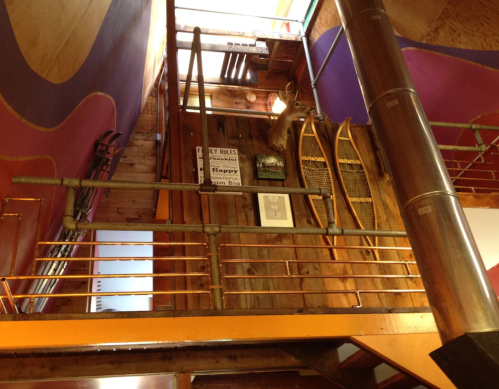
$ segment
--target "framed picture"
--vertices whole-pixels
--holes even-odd
[[[258,196],[259,211],[260,211],[261,226],[268,227],[294,227],[289,195],[285,194],[275,194],[259,193]]]
[[[282,156],[276,155],[256,155],[257,179],[263,179],[284,180],[285,178],[284,161]]]

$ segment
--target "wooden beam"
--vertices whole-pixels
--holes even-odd
[[[224,77],[226,78],[218,77],[204,77],[204,79],[205,83],[210,84],[233,85],[237,85],[248,86],[250,82],[246,79],[240,78],[242,79]],[[184,74],[180,74],[180,81],[185,81],[188,75]],[[192,81],[193,83],[197,83],[197,76],[192,76]],[[229,65],[228,74],[231,72],[230,67]]]
[[[268,39],[286,41],[301,41],[301,37],[299,35],[280,32],[279,33],[275,32],[253,31],[249,32],[219,29],[209,28],[201,28],[201,33],[207,35],[213,35],[233,37],[243,37],[261,39]],[[177,32],[185,32],[192,33],[195,27],[195,26],[177,24],[176,28]]]
[[[304,51],[303,45],[300,45],[297,53],[291,68],[290,71],[290,75],[296,77],[295,73],[298,66],[303,55]]]
[[[280,42],[276,41],[273,46],[269,61],[268,66],[268,71],[267,78],[269,78],[271,76],[274,65],[276,61],[277,54],[280,44]]]
[[[210,344],[227,341],[247,343],[279,340],[284,341],[315,338],[341,338],[353,336],[437,332],[432,313],[370,314],[347,314],[341,315],[315,314],[279,315],[215,316],[167,317],[165,312],[151,312],[149,317],[142,317],[136,313],[136,318],[110,319],[121,315],[93,320],[86,314],[75,320],[65,320],[49,316],[49,320],[43,320],[37,315],[22,315],[14,320],[9,320],[9,315],[0,315],[0,349],[4,352],[21,349],[25,350],[83,348],[87,349],[96,348],[100,349],[108,345],[129,345],[140,344],[144,347],[157,346],[164,344],[177,345]]]
[[[304,367],[303,363],[276,347],[240,347],[221,348],[178,348],[155,350],[141,350],[92,353],[79,353],[74,355],[58,354],[54,356],[42,355],[29,355],[13,358],[1,359],[0,381],[53,380],[95,377],[106,377],[132,375],[185,373],[222,372],[227,370],[245,372],[249,371],[268,370],[299,369]]]
[[[226,75],[226,79],[225,80],[232,78],[232,76],[237,60],[238,56],[239,55],[235,53],[231,53],[230,61],[229,62]]]
[[[371,369],[383,363],[383,360],[377,356],[371,353],[365,351],[361,349],[346,359],[340,364],[340,368],[345,369],[364,369],[368,368]]]
[[[192,383],[192,389],[288,389],[336,389],[338,387],[320,375],[302,375],[297,371],[288,371],[286,372],[274,372],[243,374],[203,375],[197,375]]]
[[[313,370],[315,370],[336,384],[341,388],[358,389],[363,389],[376,388],[376,382],[373,370],[361,370],[352,372],[340,369],[340,363],[337,348],[344,342],[340,341],[329,341],[317,343],[318,342],[287,344],[280,348],[296,358],[302,361]]]
[[[250,63],[251,65],[252,56],[248,55],[246,55],[242,72],[242,78],[245,79],[247,78],[247,72],[248,74]]]
[[[230,57],[230,53],[225,53],[223,62],[220,75],[221,78],[225,78],[227,71],[228,66]]]
[[[175,388],[178,389],[190,389],[192,388],[191,379],[191,374],[189,373],[179,373],[176,377],[176,384]]]
[[[235,68],[234,79],[238,79],[242,64],[245,59],[246,56],[251,56],[247,54],[246,55],[242,54],[239,54],[238,57]]]
[[[462,206],[462,207],[475,208],[499,208],[499,193],[492,194],[492,193],[488,194],[466,193],[458,193],[458,197]]]
[[[209,43],[201,43],[201,51],[213,52],[232,53],[246,54],[255,55],[268,55],[269,52],[267,47],[254,46],[234,45],[215,44]],[[177,48],[183,50],[191,50],[192,42],[181,41],[177,41]]]
[[[414,378],[406,375],[402,373],[399,373],[378,384],[378,389],[411,389],[421,383]]]

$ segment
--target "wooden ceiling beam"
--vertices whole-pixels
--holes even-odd
[[[305,364],[276,347],[240,347],[222,348],[178,348],[155,350],[141,350],[93,353],[89,355],[85,353],[73,354],[56,354],[56,356],[31,355],[24,357],[1,359],[0,382],[5,381],[11,382],[33,380],[41,380],[82,379],[92,377],[107,377],[131,375],[185,373],[221,372],[228,371],[234,372],[295,370],[304,368]]]
[[[378,356],[360,349],[360,350],[356,352],[347,358],[340,364],[340,368],[345,369],[364,369],[368,368],[372,369],[377,366],[385,362]]]
[[[249,46],[241,45],[227,45],[221,44],[201,43],[201,51],[217,52],[228,53],[232,53],[260,55],[269,55],[268,47]],[[177,41],[177,48],[182,50],[191,50],[192,42],[182,41]]]
[[[349,371],[341,368],[337,348],[345,342],[340,339],[336,340],[316,342],[300,343],[295,344],[291,343],[280,346],[286,352],[305,363],[307,366],[321,374],[340,387],[338,388],[361,389],[376,389],[377,387],[373,370],[363,370]]]
[[[283,33],[258,31],[240,31],[228,30],[209,28],[201,28],[201,33],[207,35],[212,35],[234,37],[252,38],[264,40],[265,39],[269,39],[282,41],[286,41],[301,42],[301,37],[296,34]],[[177,24],[176,27],[177,32],[193,33],[195,26]]]

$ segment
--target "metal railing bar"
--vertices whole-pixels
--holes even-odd
[[[17,176],[12,179],[12,183],[19,184],[25,184],[63,186],[76,188],[85,187],[91,188],[140,189],[147,190],[152,189],[169,190],[192,191],[215,192],[223,192],[234,193],[234,191],[245,193],[264,193],[295,194],[328,196],[332,195],[327,190],[318,188],[284,187],[248,186],[205,185],[196,184],[176,183],[139,182],[129,181],[107,181],[91,180],[75,178],[27,177],[23,176]]]
[[[292,260],[254,259],[225,259],[221,261],[224,263],[289,263],[322,263],[334,265],[335,264],[367,264],[365,265],[374,264],[387,264],[385,265],[397,264],[404,265],[409,264],[416,265],[416,261],[383,261],[365,260],[367,261],[357,260],[348,261],[342,260],[319,260],[315,261],[303,260]]]
[[[80,245],[84,246],[113,245],[140,245],[163,246],[202,246],[207,247],[207,244],[202,242],[86,242],[52,241],[43,241],[37,243],[40,245]]]
[[[320,68],[315,78],[312,82],[312,86],[317,86],[318,82],[321,77],[323,72],[329,61],[338,43],[344,32],[344,30],[342,26],[341,26],[331,46],[329,51]]]
[[[0,280],[5,292],[5,296],[0,296],[2,298],[7,298],[11,307],[12,311],[17,314],[19,312],[14,300],[16,297],[12,295],[12,293],[9,285],[7,279],[4,277],[0,279]]]
[[[203,9],[193,8],[187,7],[175,6],[175,9],[193,11],[211,13],[238,16],[257,18],[278,21],[301,23],[301,20],[284,17],[272,16],[266,16],[250,14],[244,14],[228,12],[218,11]]]
[[[480,181],[484,181],[493,182],[497,182],[498,180],[494,178],[486,178],[468,177],[450,177],[451,179],[456,180],[461,180]]]
[[[478,124],[466,123],[454,123],[442,122],[430,121],[429,124],[433,127],[442,127],[459,128],[475,130],[482,130],[499,131],[499,126],[491,126]]]
[[[215,112],[226,113],[239,114],[250,115],[270,117],[275,117],[279,116],[275,113],[271,112],[253,110],[243,109],[221,108],[222,107],[206,107],[206,111]],[[202,109],[197,106],[186,106],[185,108],[188,110],[193,110],[198,111]],[[198,82],[193,80],[191,82],[196,83]]]
[[[220,248],[227,247],[249,247],[274,248],[278,249],[285,248],[304,248],[327,249],[353,249],[376,250],[393,250],[408,251],[412,251],[412,247],[401,247],[379,246],[366,246],[348,245],[350,246],[343,245],[339,246],[339,245],[330,246],[322,245],[279,245],[257,244],[220,244],[219,246]],[[381,261],[375,261],[378,263]]]
[[[454,186],[454,188],[465,189],[471,189],[472,191],[476,189],[481,190],[495,191],[499,191],[499,188],[482,187],[470,186]]]
[[[473,160],[473,161],[468,164],[465,168],[464,170],[459,173],[458,172],[457,178],[453,179],[452,181],[453,185],[455,181],[465,173],[468,168],[472,167],[473,163],[474,163],[479,159],[481,159],[483,163],[486,163],[483,157],[483,156],[487,151],[491,149],[492,146],[497,146],[495,143],[499,140],[499,136],[498,135],[491,143],[491,145],[486,146]]]
[[[87,274],[81,275],[39,275],[31,276],[33,275],[21,276],[9,276],[3,277],[7,280],[25,280],[48,279],[97,279],[120,278],[147,278],[176,277],[205,277],[209,276],[209,273],[138,273],[136,274],[105,274],[91,275]]]
[[[307,38],[303,24],[301,22],[300,29],[300,33],[302,41],[308,70],[313,93],[314,100],[316,105],[317,115],[318,119],[322,122],[324,119],[320,104],[317,86],[314,82],[315,78],[311,58],[308,46]]]
[[[206,261],[209,259],[206,257],[171,257],[166,256],[162,257],[56,257],[42,257],[34,259],[38,261],[50,262],[55,261],[65,261],[69,262],[74,261],[150,261],[159,260],[182,261]]]
[[[24,198],[8,197],[4,197],[3,200],[4,202],[15,201],[31,201],[42,202],[45,200],[42,198]]]
[[[466,171],[471,172],[492,173],[499,173],[499,170],[478,169],[466,169]],[[447,167],[447,170],[461,171],[465,171],[465,169],[463,168],[457,168]]]
[[[294,278],[302,279],[313,278],[331,278],[335,279],[352,278],[420,278],[420,275],[379,275],[375,274],[365,275],[351,274],[331,275],[327,274],[307,275],[294,275],[290,274],[288,275],[225,275],[221,278],[228,279],[271,279]]]
[[[299,290],[285,291],[281,290],[265,291],[225,291],[225,295],[264,294],[339,294],[346,293],[350,294],[363,293],[423,293],[427,292],[423,289],[400,289],[390,290],[384,289],[382,290],[305,290],[297,291]]]
[[[198,290],[194,291],[178,290],[172,290],[170,291],[152,291],[130,292],[102,292],[68,293],[58,293],[28,294],[20,294],[11,296],[15,299],[24,298],[47,298],[72,297],[79,297],[118,296],[145,295],[163,295],[186,294],[210,294],[210,290]],[[8,298],[6,297],[8,296],[0,295],[0,299]]]

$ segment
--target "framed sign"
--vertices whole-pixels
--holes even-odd
[[[257,179],[263,179],[284,180],[285,176],[284,161],[282,156],[276,155],[256,155]]]
[[[210,158],[211,178],[214,185],[242,186],[239,162],[238,153],[238,149],[216,148],[210,147]],[[202,184],[204,180],[203,173],[203,154],[202,147],[196,147],[197,155],[198,179],[199,184]]]
[[[285,194],[275,194],[259,193],[258,196],[259,211],[260,211],[261,226],[268,227],[294,227],[289,195]]]

